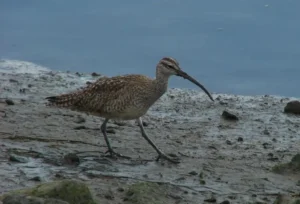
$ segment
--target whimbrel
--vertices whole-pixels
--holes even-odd
[[[209,97],[213,101],[214,101],[212,97],[205,87],[203,86],[193,78],[180,69],[178,61],[170,57],[163,57],[156,66],[156,78],[152,79],[142,75],[133,74],[103,78],[99,79],[85,88],[69,93],[56,96],[47,97],[50,106],[54,106],[68,108],[77,111],[84,112],[104,118],[104,121],[101,126],[101,130],[104,136],[105,141],[107,145],[110,156],[123,156],[113,150],[108,139],[106,131],[106,125],[110,119],[127,120],[136,120],[140,128],[141,134],[156,151],[158,155],[157,159],[162,158],[174,163],[178,163],[180,162],[169,157],[157,147],[147,135],[144,129],[141,117],[146,114],[149,109],[167,90],[169,76],[176,75],[182,77],[192,82],[201,88]]]

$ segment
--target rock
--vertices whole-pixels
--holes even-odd
[[[78,116],[75,120],[74,122],[77,123],[82,123],[86,122],[85,118],[81,117],[83,116]]]
[[[5,101],[7,105],[14,105],[15,103],[10,99],[6,99]]]
[[[264,148],[264,149],[268,149],[269,148],[271,144],[266,142],[262,144]]]
[[[237,141],[239,142],[243,142],[243,138],[242,137],[238,137]]]
[[[212,197],[204,200],[206,202],[212,203],[216,203],[217,202],[216,198]]]
[[[9,82],[14,83],[19,83],[19,81],[14,79],[9,79]]]
[[[115,134],[117,132],[112,128],[114,127],[107,127],[107,128],[106,132],[111,134]]]
[[[3,200],[3,204],[69,204],[69,202],[64,201],[56,199],[50,198],[42,198],[31,196],[22,195],[16,194],[18,195],[9,195]]]
[[[61,181],[56,181],[43,183],[32,188],[21,189],[19,190],[15,190],[5,194],[0,197],[0,201],[11,198],[12,196],[23,195],[30,196],[47,199],[56,199],[60,200],[65,201],[64,204],[68,203],[73,204],[80,204],[84,203],[89,204],[96,204],[96,203],[89,189],[83,182],[74,180],[59,180]],[[34,202],[28,202],[29,204]],[[45,204],[48,202],[44,202]],[[22,204],[24,203],[19,203]]]
[[[225,110],[224,112],[223,110],[222,117],[227,120],[235,121],[239,120],[237,116],[233,114],[228,112],[228,111]]]
[[[28,161],[29,160],[25,157],[19,156],[14,154],[10,154],[9,157],[9,161],[17,162],[22,163],[27,163]]]
[[[291,101],[287,103],[284,109],[285,114],[286,113],[299,114],[300,114],[300,102],[298,101]]]
[[[266,128],[263,132],[264,135],[270,135],[270,133]]]
[[[166,189],[163,185],[159,185],[155,183],[145,182],[142,182],[131,185],[126,193],[126,196],[124,200],[126,203],[137,204],[154,204],[152,203],[158,204],[171,203],[169,202],[168,201],[168,192],[167,194]]]
[[[91,75],[94,77],[101,76],[101,75],[95,72],[94,71]]]
[[[205,180],[202,179],[201,178],[199,182],[201,185],[205,185],[206,184]]]
[[[124,188],[120,187],[117,189],[119,192],[124,192],[125,191]]]
[[[226,140],[226,144],[228,145],[232,145],[232,142],[230,140]]]
[[[83,125],[79,126],[73,128],[76,130],[88,129],[87,128],[87,127]]]
[[[114,195],[112,190],[110,188],[104,195],[104,197],[108,200],[114,200]]]
[[[229,204],[231,203],[227,200],[224,201],[219,204]]]
[[[276,197],[276,201],[275,199],[274,204],[300,204],[300,199],[296,197],[294,198],[293,196],[287,195],[279,195]]]
[[[291,160],[290,162],[282,164],[275,165],[272,169],[273,172],[281,174],[288,172],[300,172],[300,154],[296,154]]]
[[[73,153],[69,153],[65,155],[63,159],[64,163],[64,164],[71,165],[75,165],[75,166],[79,165],[80,161],[79,157],[75,154]]]
[[[41,177],[40,176],[36,176],[31,178],[28,180],[34,181],[38,181],[38,182],[42,181]]]
[[[188,173],[191,175],[195,175],[199,174],[195,171],[192,171]]]

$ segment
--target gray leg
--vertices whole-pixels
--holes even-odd
[[[107,121],[108,123],[109,119],[105,119],[101,126],[101,130],[104,136],[104,138],[108,148],[108,151],[105,153],[109,152],[110,154],[110,156],[116,155],[117,156],[127,158],[129,159],[130,157],[125,156],[114,151],[111,146],[107,136],[106,129]]]
[[[137,121],[141,131],[142,135],[153,148],[157,151],[158,155],[157,161],[161,157],[171,162],[176,163],[180,163],[179,161],[172,159],[166,155],[160,150],[158,148],[151,140],[147,135],[145,131],[143,126],[142,119],[140,118],[138,118]]]

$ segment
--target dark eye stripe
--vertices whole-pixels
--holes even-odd
[[[168,63],[164,61],[161,62],[161,63],[166,66],[172,69],[174,69],[173,65],[171,65]]]

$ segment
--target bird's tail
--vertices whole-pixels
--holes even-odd
[[[47,106],[67,107],[71,107],[75,105],[80,101],[82,93],[80,92],[82,91],[78,91],[76,92],[54,96],[44,98],[48,100]]]

